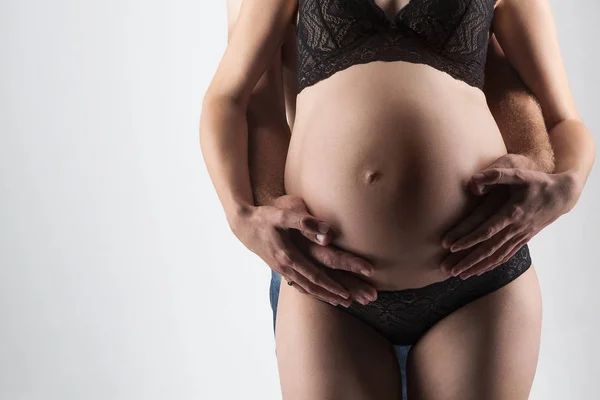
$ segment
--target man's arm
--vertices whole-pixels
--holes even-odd
[[[556,163],[554,173],[565,178],[567,185],[572,186],[568,207],[568,211],[576,204],[595,160],[595,143],[593,137],[579,115],[569,83],[559,44],[557,31],[550,5],[547,0],[530,0],[525,2],[517,0],[499,0],[495,12],[493,23],[493,30],[508,59],[525,83],[535,95],[540,103],[555,155]]]
[[[502,157],[489,167],[471,178],[470,187],[475,194],[482,195],[494,187],[508,186],[510,195],[509,201],[488,219],[481,210],[477,210],[451,230],[443,239],[443,245],[452,252],[442,263],[442,269],[464,278],[485,272],[506,261],[538,232],[574,207],[579,198],[595,160],[595,142],[590,132],[581,119],[571,92],[561,54],[555,25],[549,4],[544,0],[533,0],[525,2],[517,0],[499,0],[494,16],[493,29],[500,45],[505,52],[507,59],[539,101],[550,143],[554,151],[555,165],[551,173],[540,172],[519,164],[524,157],[512,154]],[[508,120],[520,114],[515,102],[506,102],[514,111],[508,111]],[[466,249],[469,254],[456,264],[455,259]],[[504,98],[502,94],[495,98]]]
[[[495,37],[491,37],[488,49],[485,77],[484,91],[490,109],[500,130],[509,153],[526,156],[533,163],[529,168],[548,173],[554,172],[555,157],[539,103],[520,78],[505,56]]]
[[[248,132],[248,164],[253,196],[255,205],[264,205],[285,194],[284,181],[283,176],[291,132],[286,119],[286,111],[284,99],[282,57],[282,51],[280,47],[268,68],[263,74],[254,88],[251,95],[247,110]],[[235,26],[243,0],[227,0],[228,36],[230,38]]]

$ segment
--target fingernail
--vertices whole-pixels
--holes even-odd
[[[325,238],[325,235],[320,233],[316,235],[316,239],[321,243],[323,243]]]
[[[450,251],[452,252],[456,252],[460,250],[461,250],[462,247],[461,244],[454,243],[451,247],[450,245]]]
[[[449,249],[452,244],[452,238],[449,236],[445,236],[442,240],[442,247]]]
[[[360,296],[359,295],[356,299],[359,303],[363,305],[367,305],[369,302],[368,300]]]
[[[361,295],[365,298],[370,301],[375,301],[376,299],[376,295],[372,294],[368,292],[362,292]]]
[[[346,292],[338,292],[338,296],[339,295],[345,299],[349,299],[350,298],[350,294]]]
[[[357,257],[352,260],[356,263],[356,264],[360,273],[366,276],[370,276],[372,274],[373,270],[372,266],[368,263],[362,259],[358,257]]]
[[[326,233],[329,229],[329,225],[323,222],[319,222],[318,225],[318,231],[322,233]]]

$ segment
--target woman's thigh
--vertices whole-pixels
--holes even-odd
[[[528,398],[536,370],[539,352],[542,316],[541,294],[536,273],[533,264],[529,269],[511,283],[468,304],[447,316],[431,328],[410,350],[407,361],[407,390],[409,400],[524,400]]]
[[[276,339],[276,352],[283,400],[401,400],[401,379],[394,349],[383,337],[354,317],[337,308],[310,296],[301,294],[292,288],[284,284],[280,286],[275,333]]]

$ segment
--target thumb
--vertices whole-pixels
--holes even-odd
[[[294,195],[285,194],[279,197],[275,200],[274,205],[280,208],[285,209],[291,210],[300,213],[307,213],[308,211],[307,207],[305,203],[302,198]]]
[[[469,183],[469,187],[472,193],[476,195],[481,196],[487,193],[496,184],[503,173],[499,172],[500,168],[492,166],[487,168],[472,176]]]
[[[286,229],[294,229],[300,231],[303,235],[321,245],[331,237],[331,230],[329,224],[305,212],[297,212],[284,209],[280,209],[277,215],[276,225]]]
[[[526,175],[526,171],[516,168],[497,168],[488,168],[472,176],[469,185],[470,190],[476,195],[480,196],[488,192],[496,185],[512,185],[527,184]]]
[[[528,171],[517,168],[491,168],[480,172],[472,176],[472,181],[481,185],[491,185],[504,184],[508,185],[521,184],[528,184]]]
[[[488,185],[483,183],[479,183],[472,179],[471,179],[468,184],[469,189],[474,195],[478,196],[482,196],[490,191],[493,186],[494,185]]]

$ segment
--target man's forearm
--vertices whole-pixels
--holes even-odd
[[[285,194],[284,179],[284,172],[286,159],[290,138],[290,130],[285,119],[274,118],[272,108],[267,107],[264,103],[258,101],[251,106],[247,114],[248,124],[248,145],[249,151],[248,158],[250,178],[255,205],[264,205]]]
[[[492,37],[489,47],[485,74],[486,78],[484,90],[489,107],[503,137],[508,152],[526,156],[532,160],[532,168],[551,174],[554,170],[555,157],[539,103],[524,84],[516,72],[509,63],[497,41]]]
[[[563,174],[571,181],[573,198],[570,206],[576,203],[587,179],[595,159],[595,145],[592,135],[580,120],[545,121],[540,105],[524,84],[509,63],[496,40],[491,38],[486,69],[486,84],[484,89],[490,108],[502,133],[509,153],[515,153],[527,156],[534,161],[534,168],[548,173]]]
[[[247,159],[239,159],[234,162],[247,162],[250,185],[248,192],[251,192],[252,200],[254,205],[263,205],[285,193],[283,177],[287,152],[289,146],[290,132],[286,117],[286,106],[283,100],[282,49],[280,48],[276,53],[271,64],[258,81],[253,90],[248,103],[246,115],[247,131]],[[235,28],[243,0],[227,0],[227,6],[228,38],[230,38]]]
[[[282,50],[278,51],[272,64],[259,80],[252,93],[249,103],[247,115],[248,125],[248,160],[251,185],[255,205],[264,205],[285,194],[284,179],[284,171],[291,135],[286,116],[282,75]]]

